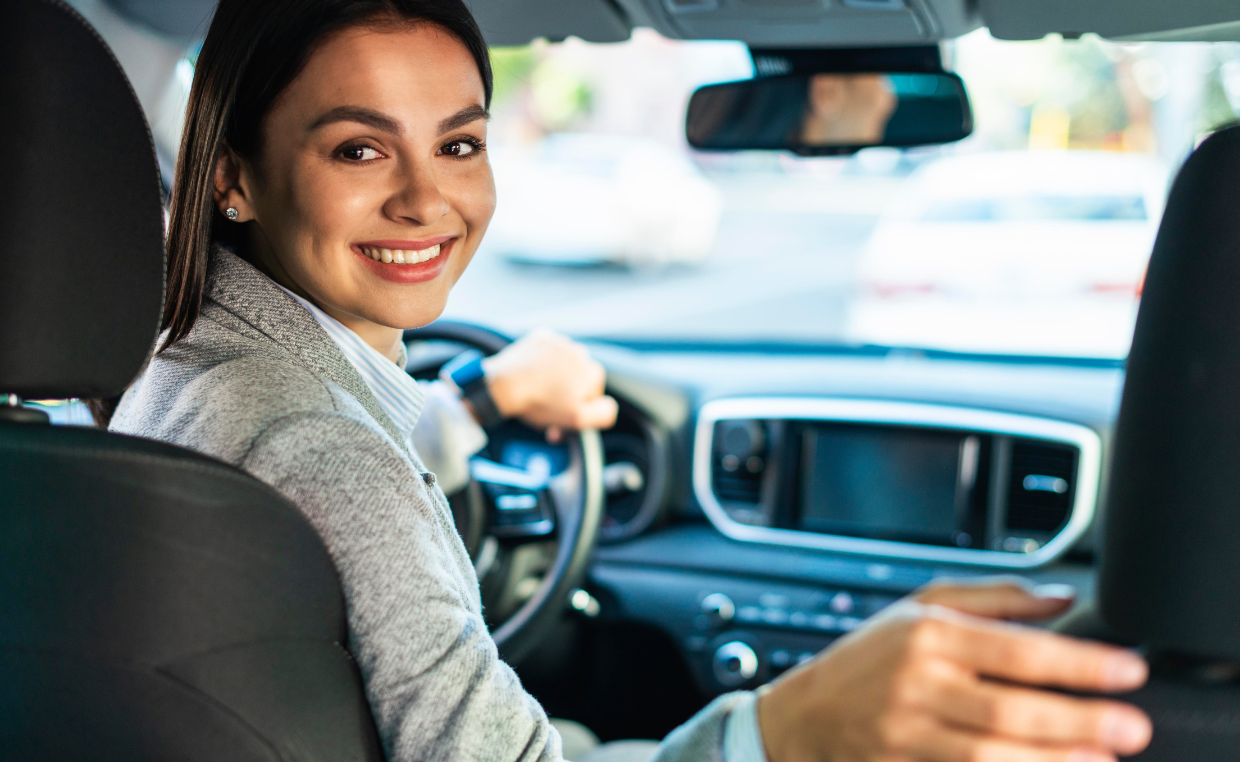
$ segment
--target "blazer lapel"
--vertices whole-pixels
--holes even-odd
[[[308,369],[334,382],[355,398],[406,454],[412,456],[408,444],[391,419],[382,409],[364,380],[310,313],[253,266],[222,246],[215,246],[209,261],[206,296],[290,352]]]

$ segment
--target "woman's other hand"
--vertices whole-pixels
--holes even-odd
[[[1137,708],[1110,700],[1075,698],[1019,685],[1060,687],[1091,692],[1114,692],[1136,689],[1149,674],[1144,660],[1125,650],[998,621],[1043,619],[1065,611],[1071,600],[1042,597],[1013,582],[981,585],[934,585],[897,604],[802,667],[781,678],[759,699],[758,715],[769,762],[1115,762],[1117,754],[1132,755],[1147,746],[1153,729],[1148,718]]]
[[[583,345],[549,330],[540,329],[531,332],[483,362],[489,390],[499,412],[506,418],[518,418],[535,428],[546,429],[549,441],[558,441],[562,429],[606,429],[615,424],[618,410],[616,401],[605,394],[605,371]]]

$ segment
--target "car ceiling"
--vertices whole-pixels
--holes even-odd
[[[491,45],[521,45],[541,36],[555,41],[573,35],[596,43],[626,40],[633,27],[648,26],[673,39],[737,39],[758,47],[856,47],[925,44],[955,37],[985,25],[1000,39],[1037,39],[1054,32],[1072,36],[1092,32],[1108,38],[1186,40],[1240,40],[1240,6],[1232,0],[1036,0],[744,0],[466,0]],[[178,40],[190,41],[202,37],[215,0],[103,0],[122,15]]]

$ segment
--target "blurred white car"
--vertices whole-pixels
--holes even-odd
[[[1087,151],[1023,152],[948,157],[923,166],[913,173],[865,246],[856,269],[861,295],[851,306],[848,333],[852,340],[906,346],[931,346],[963,350],[1124,356],[1131,333],[1131,325],[1164,202],[1168,173],[1156,160],[1144,155]]]
[[[490,151],[500,202],[487,236],[486,248],[514,261],[575,265],[610,263],[634,266],[700,262],[714,248],[724,205],[723,195],[684,154],[651,140],[593,133],[556,133],[529,147],[503,146]]]

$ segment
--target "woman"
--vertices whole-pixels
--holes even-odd
[[[461,0],[223,0],[199,57],[173,195],[169,233],[169,287],[163,344],[140,381],[121,401],[111,428],[174,442],[233,463],[288,495],[320,532],[337,566],[348,605],[351,651],[356,658],[389,759],[558,760],[561,741],[540,707],[501,661],[481,619],[477,581],[437,482],[410,443],[427,393],[401,372],[401,330],[435,320],[484,233],[496,201],[484,146],[491,82],[486,47]],[[1062,611],[1068,601],[1002,585],[929,588],[757,695],[739,692],[719,699],[667,739],[657,751],[662,760],[1107,760],[1145,746],[1149,723],[1137,710],[1114,702],[1079,700],[1014,686],[1015,681],[1103,691],[1135,687],[1145,678],[1144,662],[1122,650],[1077,642],[989,620],[1045,617]],[[607,425],[615,404],[602,395],[602,376],[576,345],[543,335],[496,358],[486,371],[497,406],[538,426]],[[565,383],[546,367],[564,369]]]

